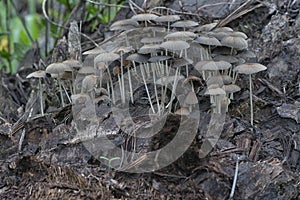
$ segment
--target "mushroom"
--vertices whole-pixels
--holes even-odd
[[[110,81],[112,92],[112,101],[114,105],[115,102],[114,93],[114,89],[112,79],[109,68],[109,66],[108,62],[111,62],[116,60],[120,58],[120,54],[119,56],[118,54],[111,52],[107,53],[104,53],[100,54],[94,58],[98,62],[105,62],[106,64],[107,71],[110,79]]]
[[[192,91],[190,91],[187,95],[184,102],[185,105],[189,106],[189,112],[192,112],[192,107],[196,104],[198,104],[198,100],[196,94]]]
[[[200,36],[198,37],[194,40],[194,41],[198,43],[203,45],[207,45],[209,50],[208,51],[211,56],[211,46],[220,46],[222,45],[219,40],[212,36]]]
[[[158,17],[157,15],[149,13],[141,13],[143,14],[138,14],[131,17],[131,19],[137,21],[137,22],[142,21],[146,22],[145,23],[145,27],[147,27],[147,21],[154,20]]]
[[[43,99],[43,90],[41,80],[43,77],[44,79],[46,75],[45,71],[41,70],[37,71],[36,71],[29,74],[26,78],[37,78],[38,80],[39,95],[40,103],[40,107],[41,115],[44,116],[44,112]]]
[[[192,40],[198,36],[194,33],[189,31],[176,31],[178,32],[173,32],[166,35],[164,38],[168,40],[181,40],[185,41]]]
[[[82,88],[81,93],[84,93],[89,94],[92,99],[95,99],[95,91],[94,89],[96,88],[99,81],[99,76],[93,75],[88,75],[83,79],[82,84]]]
[[[73,59],[69,59],[64,61],[63,60],[63,64],[65,64],[69,66],[72,70],[72,83],[73,87],[71,88],[74,90],[71,90],[73,95],[74,94],[76,93],[75,80],[75,73],[83,66],[81,62],[77,60]]]
[[[163,42],[164,38],[162,37],[145,37],[143,38],[142,38],[140,42],[144,44],[158,44],[162,42]]]
[[[252,80],[251,75],[267,69],[267,67],[261,64],[257,63],[246,63],[239,65],[233,69],[237,72],[235,79],[235,81],[237,76],[240,72],[240,74],[244,74],[249,75],[249,84],[250,106],[251,124],[253,127],[253,111],[252,94]]]
[[[62,73],[66,71],[70,71],[71,70],[69,66],[65,64],[61,63],[52,63],[47,67],[45,72],[52,75],[50,76],[58,80],[60,95],[63,108],[65,105],[64,99],[63,97],[62,86],[61,77]]]
[[[160,16],[154,19],[154,21],[161,23],[166,22],[168,23],[167,28],[168,33],[170,29],[170,23],[173,22],[180,20],[180,16],[178,15],[162,15],[164,16]]]
[[[171,27],[179,28],[183,28],[184,32],[186,28],[189,28],[194,27],[200,25],[196,22],[191,20],[183,20],[181,21],[176,21],[175,23],[171,24]]]
[[[220,85],[212,84],[214,85],[210,85],[207,89],[205,93],[205,95],[211,95],[209,96],[213,99],[211,99],[211,103],[215,103],[216,105],[216,109],[213,109],[213,112],[220,113],[221,113],[222,109],[221,108],[222,99],[223,100],[226,94],[224,90],[223,89],[218,86]]]
[[[224,46],[230,47],[232,50],[230,51],[233,51],[233,49],[239,50],[243,50],[247,48],[248,48],[248,42],[242,37],[237,36],[230,34],[232,35],[225,36],[223,39],[222,37],[221,44]]]

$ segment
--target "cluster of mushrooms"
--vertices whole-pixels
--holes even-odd
[[[207,86],[204,94],[210,96],[211,108],[211,113],[227,113],[229,103],[233,98],[233,94],[241,89],[236,83],[238,74],[244,74],[249,75],[249,82],[251,117],[251,124],[253,124],[252,85],[251,75],[267,68],[259,63],[246,62],[256,56],[248,50],[247,35],[241,32],[234,31],[228,27],[217,27],[217,23],[201,25],[191,20],[182,20],[180,15],[165,15],[149,13],[135,14],[132,18],[114,22],[110,27],[111,31],[123,32],[126,36],[122,45],[112,49],[102,46],[82,53],[93,59],[93,63],[88,65],[76,60],[67,60],[61,63],[53,63],[48,66],[45,71],[38,71],[28,75],[28,78],[39,78],[39,83],[41,115],[44,115],[44,107],[42,98],[43,88],[41,80],[47,72],[57,83],[61,101],[61,106],[71,103],[75,96],[82,94],[88,95],[96,101],[102,98],[109,99],[113,105],[118,104],[135,103],[133,81],[140,81],[147,93],[147,98],[152,114],[162,115],[168,111],[183,115],[188,115],[194,105],[198,104],[196,82],[204,80]],[[180,83],[187,84],[192,88],[187,94],[181,95],[183,104],[174,109],[174,104],[175,97],[181,96],[175,92]],[[192,47],[198,51],[197,63],[193,58],[189,58],[189,51]],[[147,34],[141,38],[137,36],[139,32]],[[167,92],[167,88],[171,88],[171,94]],[[200,72],[197,76],[192,70]],[[150,90],[150,86],[155,89]]]

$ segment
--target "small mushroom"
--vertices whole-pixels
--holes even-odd
[[[40,107],[41,115],[44,116],[44,108],[43,101],[44,103],[43,98],[43,90],[41,80],[43,77],[44,79],[46,75],[45,71],[41,70],[37,71],[31,73],[26,77],[27,79],[32,78],[37,78],[38,80],[39,95],[40,103]]]
[[[176,31],[178,32],[174,32],[167,34],[164,38],[167,40],[181,40],[185,41],[192,40],[198,36],[194,33],[189,31]]]
[[[189,109],[188,109],[184,107],[182,108],[181,108],[177,110],[176,111],[174,114],[182,116],[186,116],[190,114],[190,113]]]
[[[148,13],[141,13],[143,14],[138,14],[131,17],[131,19],[137,21],[137,22],[144,21],[145,23],[145,27],[147,27],[147,21],[154,20],[157,18],[158,18],[158,16],[154,14]]]
[[[239,72],[237,73],[249,75],[249,84],[250,106],[251,124],[253,127],[253,111],[252,94],[252,80],[251,75],[267,69],[267,67],[261,64],[257,63],[246,63],[239,65],[233,69],[235,70],[233,71]]]
[[[196,95],[193,91],[190,91],[187,95],[184,102],[185,105],[189,106],[189,112],[192,112],[192,109],[194,105],[198,104],[198,99]]]
[[[200,25],[196,22],[191,20],[183,20],[181,21],[176,21],[175,23],[171,24],[171,27],[179,28],[183,28],[184,32],[185,31],[187,27],[188,28],[194,27]]]
[[[63,85],[61,81],[61,76],[64,72],[69,71],[71,71],[71,69],[68,65],[61,63],[52,63],[47,67],[45,72],[52,75],[50,76],[58,80],[60,95],[63,107],[65,106],[64,97],[63,99],[62,85]],[[66,94],[68,95],[67,92]]]
[[[222,37],[221,44],[224,46],[231,47],[233,49],[239,50],[243,50],[247,48],[248,48],[248,42],[242,37],[231,35],[227,36],[226,35],[223,39]]]
[[[213,109],[213,112],[220,113],[221,113],[222,110],[221,105],[222,101],[224,98],[226,94],[224,90],[223,89],[218,86],[220,85],[210,85],[207,89],[205,93],[205,95],[211,95],[209,96],[213,99],[211,99],[211,103],[215,103],[216,105],[216,109]]]

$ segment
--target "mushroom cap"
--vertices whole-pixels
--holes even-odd
[[[146,44],[150,44],[159,43],[163,42],[164,38],[162,37],[145,37],[141,39],[141,43]]]
[[[225,70],[229,69],[232,65],[229,63],[225,61],[199,61],[195,66],[196,69],[202,71],[210,71]]]
[[[88,66],[83,66],[78,72],[78,74],[83,74],[84,75],[91,74],[95,74],[96,73],[96,69],[95,71],[94,67]]]
[[[172,58],[171,56],[153,56],[147,60],[149,61],[147,62],[152,62],[153,63],[163,61],[168,60]]]
[[[175,111],[177,112],[173,113],[177,115],[186,116],[190,114],[190,113],[189,109],[188,109],[184,107],[182,108],[181,108]]]
[[[197,35],[195,33],[188,31],[176,31],[178,32],[173,32],[166,35],[165,38],[165,39],[170,40],[182,40],[186,41],[189,40],[193,40]]]
[[[257,63],[246,63],[239,65],[234,68],[234,71],[237,71],[238,73],[245,74],[250,75],[248,74],[253,74],[258,72],[263,71],[267,69],[267,67],[261,64]]]
[[[106,51],[101,47],[96,47],[96,48],[83,52],[83,55],[98,54],[106,53]]]
[[[160,16],[154,19],[154,21],[159,22],[172,22],[180,20],[180,16],[178,15],[162,15],[164,16]]]
[[[110,27],[111,28],[123,26],[131,26],[138,27],[139,25],[137,21],[132,19],[125,19],[123,20],[119,20],[114,22]]]
[[[27,79],[32,78],[44,78],[46,76],[46,72],[43,70],[39,70],[34,72],[33,72],[26,76],[26,78],[29,78]]]
[[[139,63],[146,63],[150,57],[149,55],[145,54],[133,53],[135,54],[132,54],[126,57],[126,61],[127,60]]]
[[[193,105],[198,103],[198,99],[196,95],[193,91],[190,91],[187,95],[184,101],[184,104],[189,105]]]
[[[158,16],[154,14],[146,13],[141,13],[143,14],[138,14],[131,17],[132,20],[139,21],[144,21],[155,20]]]
[[[242,50],[248,48],[248,42],[242,37],[230,35],[229,36],[225,36],[225,37],[221,39],[221,43],[224,47],[225,46],[237,49],[238,50]]]
[[[172,40],[174,41],[169,41],[163,42],[160,46],[165,49],[172,51],[184,50],[185,49],[189,48],[190,46],[187,42],[180,40]]]
[[[210,36],[217,38],[219,40],[221,40],[225,37],[229,36],[232,32],[226,31],[210,31],[212,32],[208,32],[207,35]]]
[[[222,87],[226,93],[234,93],[240,91],[241,89],[238,85],[232,84],[228,84],[230,85],[223,85],[223,87]]]
[[[211,96],[220,95],[226,95],[226,94],[225,90],[221,88],[217,85],[211,85],[211,87],[208,87],[205,93],[203,94],[208,95],[213,95]]]
[[[216,32],[233,32],[233,29],[229,27],[218,27],[213,30]]]
[[[181,58],[178,58],[174,59],[174,62],[172,66],[175,68],[182,67],[188,65],[193,64],[193,60],[185,57]]]
[[[205,24],[195,28],[194,31],[199,32],[206,32],[210,31],[217,26],[218,23],[208,23],[210,24]]]
[[[119,56],[118,54],[111,52],[107,53],[102,53],[95,57],[94,62],[111,62],[116,60],[120,58],[120,54]]]
[[[216,75],[218,76],[213,76],[208,78],[206,82],[207,85],[209,86],[214,84],[218,84],[220,87],[224,85],[232,84],[233,80],[234,79],[230,76],[226,75]]]
[[[52,74],[55,75],[59,75],[63,73],[64,72],[68,71],[72,71],[72,70],[69,66],[65,64],[60,62],[55,62],[57,63],[53,63],[49,65],[48,65],[45,72],[52,75]]]
[[[199,36],[201,37],[197,37],[194,41],[200,44],[211,46],[220,46],[222,45],[218,39],[212,36]]]
[[[200,25],[196,22],[191,20],[181,20],[183,21],[178,21],[172,24],[171,27],[184,28],[192,27]]]
[[[161,51],[161,46],[158,44],[146,44],[142,46],[138,51],[138,53],[142,54],[146,54],[153,53]]]
[[[75,69],[79,69],[83,66],[81,62],[77,60],[73,59],[70,59],[63,61],[63,64],[65,64],[69,66],[70,68]]]

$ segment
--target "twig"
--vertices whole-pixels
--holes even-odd
[[[129,4],[130,4],[135,7],[143,13],[146,11],[140,7],[135,3],[131,0],[129,0]]]
[[[67,30],[69,30],[69,28],[61,25],[51,20],[48,15],[46,10],[46,6],[47,0],[43,0],[42,7],[43,14],[47,21],[54,25],[58,27],[63,28]],[[91,41],[95,46],[99,46],[95,41],[85,34],[84,33],[80,33],[81,35]]]
[[[252,11],[256,9],[257,8],[261,7],[264,4],[259,4],[251,8],[247,9],[246,8],[251,2],[252,4],[252,0],[248,0],[240,6],[230,14],[224,19],[220,21],[216,27],[222,27],[226,25],[232,21]]]
[[[187,15],[198,16],[198,14],[191,13],[187,12],[179,11],[169,8],[165,7],[155,7],[149,10],[150,13],[157,9],[162,9],[170,11],[174,13]]]
[[[93,0],[85,0],[85,1],[93,4],[96,5],[106,6],[111,7],[126,8],[131,8],[128,6],[114,4],[105,3],[92,1]]]

